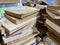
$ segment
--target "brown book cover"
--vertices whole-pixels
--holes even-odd
[[[2,4],[5,3],[3,4],[8,3],[19,3],[21,1],[19,0],[0,0],[0,4]]]
[[[11,16],[18,18],[23,18],[27,16],[29,16],[39,11],[37,8],[30,7],[24,6],[24,7],[16,9],[13,9],[5,10],[5,13]]]
[[[51,32],[59,38],[60,38],[60,27],[56,25],[52,22],[49,20],[47,20],[45,24],[45,26],[47,26],[49,30],[47,31]]]
[[[36,13],[35,13],[22,19],[15,18],[11,16],[10,16],[7,14],[4,15],[8,20],[15,24],[19,24],[27,20],[37,16],[38,12]]]
[[[59,17],[58,14],[52,13],[50,10],[46,9],[47,14],[52,18],[55,19],[60,19],[60,15]]]

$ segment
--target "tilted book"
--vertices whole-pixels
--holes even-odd
[[[21,19],[15,18],[11,16],[10,16],[7,14],[4,15],[5,17],[6,18],[10,21],[15,24],[19,24],[24,22],[29,19],[33,18],[37,16],[38,12],[36,13],[35,13],[31,15]]]
[[[59,45],[60,43],[60,39],[59,39],[51,33],[49,33],[47,34],[50,39],[57,45]]]
[[[60,16],[60,10],[50,9],[52,8],[49,9],[48,7],[47,9],[58,16]]]
[[[38,35],[40,33],[36,32],[33,32],[33,33],[21,38],[19,38],[15,40],[8,42],[10,45],[14,45],[12,44],[17,45],[22,44],[24,42]]]
[[[49,31],[56,35],[59,39],[60,37],[60,27],[49,20],[47,19],[45,24],[50,30]]]
[[[14,35],[14,34],[7,37],[8,38],[4,37],[3,38],[4,43],[7,43],[11,41],[15,40],[19,38],[21,38],[30,34],[33,33],[33,30],[30,28],[26,29],[20,30],[17,32],[18,33]]]
[[[60,26],[60,19],[54,19],[49,16],[48,15],[48,19],[55,24],[59,26]]]
[[[57,14],[51,12],[50,10],[46,9],[46,11],[50,17],[52,17],[54,19],[60,19],[60,15],[59,17]]]
[[[12,23],[5,18],[4,17],[1,21],[3,26],[7,31],[10,35],[11,34],[22,28],[27,25],[32,21],[35,21],[37,17],[35,17],[30,19],[29,19],[24,22],[23,22],[18,25],[16,25]]]
[[[26,6],[24,6],[24,7],[16,9],[7,9],[6,8],[5,13],[9,15],[20,19],[33,14],[39,11],[37,8],[30,7]]]

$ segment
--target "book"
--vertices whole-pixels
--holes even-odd
[[[60,19],[60,16],[57,15],[53,13],[47,9],[46,10],[47,14],[54,19]]]
[[[60,39],[59,39],[51,33],[48,33],[48,37],[57,45],[59,45],[60,43]]]
[[[55,2],[55,4],[60,5],[60,0],[56,1],[58,0],[55,0],[54,4]]]
[[[43,41],[49,45],[59,45],[53,41],[50,37],[45,38],[45,41]]]
[[[19,45],[29,45],[36,44],[36,38],[32,38],[27,40],[23,43],[21,44]]]
[[[2,24],[5,29],[6,29],[9,34],[11,34],[22,28],[27,25],[32,21],[35,21],[37,17],[33,17],[35,18],[32,18],[28,20],[26,20],[26,21],[21,23],[18,25],[16,25],[12,23],[5,18],[1,19]]]
[[[40,33],[37,32],[35,32],[33,33],[22,38],[21,38],[8,42],[8,44],[13,45],[14,44],[15,45],[19,45],[23,43],[24,42],[25,42],[30,39],[34,37]]]
[[[60,19],[54,19],[49,16],[48,15],[48,19],[55,24],[59,26],[60,26]]]
[[[58,16],[60,16],[60,10],[51,9],[47,8],[47,9]]]
[[[24,37],[34,32],[33,31],[30,27],[29,29],[23,29],[21,32],[20,29],[18,33],[14,35],[10,35],[10,36],[6,38],[7,37],[3,37],[3,39],[4,43],[8,43],[9,42],[17,39],[20,38]]]
[[[31,28],[35,25],[36,21],[31,21],[31,23],[30,23],[17,31],[11,34],[9,34],[5,31],[6,29],[2,27],[4,29],[0,29],[3,31],[1,32],[4,36],[5,37],[11,37],[12,35],[12,37],[19,33],[20,33],[26,29]]]
[[[33,14],[39,11],[37,8],[30,7],[26,6],[24,6],[24,7],[16,9],[7,9],[6,8],[5,13],[9,15],[20,19]]]
[[[60,10],[60,6],[57,6],[47,5],[47,8],[50,9]]]
[[[60,37],[60,27],[49,20],[47,18],[45,26],[46,25],[50,30],[49,31],[56,35],[59,39]]]
[[[7,14],[5,14],[5,18],[6,18],[10,21],[15,24],[19,24],[26,21],[27,20],[37,16],[38,12],[36,13],[35,13],[22,19],[15,18],[11,16],[10,16]]]

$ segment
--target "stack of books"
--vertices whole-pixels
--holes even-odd
[[[54,42],[54,45],[60,45],[60,8],[59,8],[60,6],[55,5],[53,6],[53,5],[47,5],[46,12],[47,12],[48,16],[47,20],[47,19],[45,24],[48,27],[48,32],[47,35],[48,35],[48,37],[47,40],[52,40],[50,41],[51,43]],[[51,42],[51,41],[53,41]],[[47,42],[48,42],[48,41]],[[50,45],[51,45],[51,44]]]
[[[1,31],[2,29],[2,34],[4,34],[3,40],[5,44],[10,45],[31,45],[36,43],[36,39],[35,36],[39,34],[39,33],[35,27],[34,26],[36,22],[36,18],[40,16],[37,16],[39,10],[35,8],[31,7],[24,6],[24,7],[16,9],[6,9],[4,15],[3,19],[0,20],[2,24],[2,28]]]

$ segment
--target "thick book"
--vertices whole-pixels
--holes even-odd
[[[27,25],[32,21],[35,21],[37,17],[35,17],[30,19],[29,19],[24,22],[23,22],[18,25],[16,25],[12,23],[7,19],[5,18],[1,19],[2,25],[7,31],[10,35],[11,34],[17,31]]]
[[[59,26],[60,26],[60,19],[54,19],[49,16],[48,15],[48,19],[55,24]]]
[[[47,14],[54,19],[60,19],[60,15],[59,17],[57,14],[51,12],[50,10],[46,9]]]
[[[47,9],[58,16],[60,16],[60,10],[50,9],[52,8],[49,9],[48,7]]]
[[[60,27],[49,20],[47,19],[45,24],[50,30],[49,31],[56,35],[59,39],[60,37]]]
[[[8,36],[10,37],[5,38],[7,37],[3,37],[4,43],[5,43],[15,40],[19,38],[21,38],[33,33],[33,30],[30,28],[27,29],[19,30],[20,31],[16,33],[18,34],[13,35],[15,34]]]
[[[50,39],[57,45],[59,45],[60,43],[60,39],[55,36],[51,33],[47,32],[49,33],[47,34]]]
[[[24,7],[16,9],[7,9],[6,8],[5,13],[9,15],[20,19],[25,17],[28,16],[29,16],[39,11],[37,8],[30,7],[24,6]]]
[[[47,42],[47,45],[60,45],[58,44],[55,42],[54,43],[54,39],[53,41],[50,37],[47,37],[47,39],[46,37],[44,41],[46,45]]]
[[[32,38],[30,39],[25,41],[24,43],[20,44],[21,45],[32,45],[36,44],[36,38]]]
[[[47,8],[50,9],[60,10],[60,6],[57,6],[47,5]]]
[[[28,28],[31,28],[34,27],[35,24],[36,23],[36,21],[31,21],[32,22],[15,32],[11,34],[9,34],[6,32],[7,30],[5,28],[2,27],[1,31],[2,30],[2,32],[1,32],[4,35],[4,37],[11,37],[12,36],[12,37],[15,36],[16,34],[21,33],[24,30],[28,29]],[[5,31],[6,30],[6,31]]]
[[[7,14],[4,15],[5,17],[6,18],[10,21],[15,24],[19,24],[26,21],[27,20],[37,16],[38,12],[36,13],[35,13],[31,15],[21,19],[15,18],[11,16],[10,16]]]
[[[21,38],[19,38],[15,40],[9,42],[7,42],[11,45],[15,44],[13,45],[19,45],[23,43],[24,42],[25,42],[30,39],[38,35],[40,33],[36,32],[33,32],[33,33]]]

